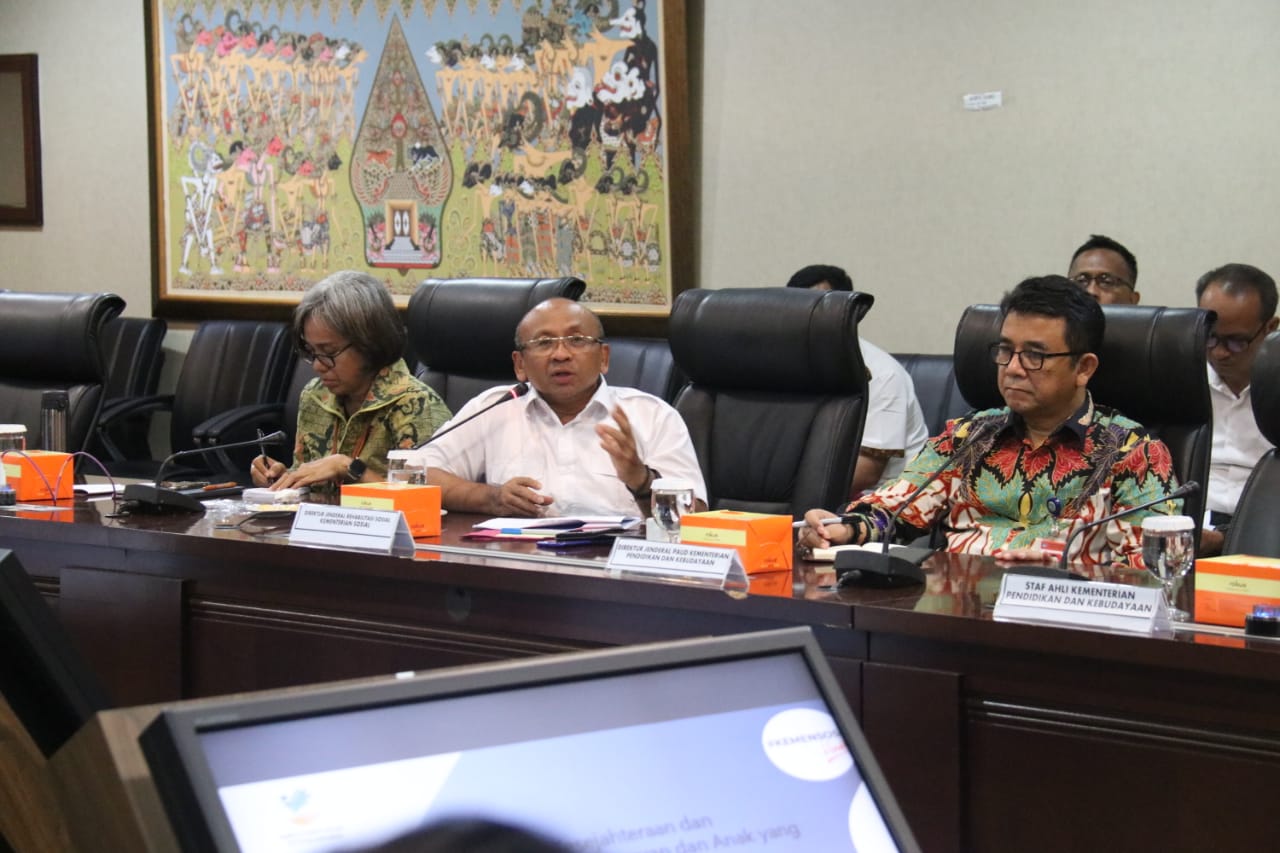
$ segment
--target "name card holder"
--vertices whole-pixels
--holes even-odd
[[[289,537],[289,543],[395,554],[413,554],[415,545],[403,513],[392,510],[380,510],[310,503],[300,504]]]
[[[1170,633],[1172,629],[1167,606],[1161,588],[1111,583],[1053,579],[1021,574],[1011,571],[1003,576],[993,615],[996,621],[1022,622],[1094,629],[1139,634]]]
[[[613,577],[663,581],[710,587],[732,592],[746,592],[749,585],[745,570],[737,551],[732,548],[706,547],[619,537],[614,542],[605,569]]]

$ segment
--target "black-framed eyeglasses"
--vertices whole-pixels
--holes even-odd
[[[1240,335],[1218,335],[1211,332],[1206,338],[1206,350],[1212,350],[1220,345],[1226,348],[1231,354],[1238,354],[1244,352],[1257,338],[1265,329],[1268,321],[1264,321],[1254,333],[1247,337]]]
[[[1088,273],[1079,273],[1071,279],[1083,289],[1087,289],[1091,283],[1095,284],[1104,291],[1111,291],[1121,287],[1132,289],[1134,284],[1107,273],[1092,274]]]
[[[989,350],[994,363],[1001,366],[1006,366],[1012,362],[1013,357],[1017,356],[1023,369],[1027,371],[1036,371],[1042,368],[1046,359],[1081,355],[1074,351],[1047,353],[1034,350],[1015,350],[1009,345],[997,342],[990,345]]]
[[[298,351],[301,358],[309,364],[314,364],[318,362],[326,369],[334,369],[336,360],[340,355],[353,346],[352,342],[348,344],[331,353],[318,353],[314,351],[308,346],[304,344],[299,344]]]
[[[541,337],[532,339],[519,344],[520,351],[538,355],[546,355],[552,353],[561,342],[571,351],[577,352],[584,351],[592,346],[603,343],[603,338],[584,335],[569,335],[554,337]]]

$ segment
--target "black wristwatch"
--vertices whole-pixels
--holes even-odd
[[[646,466],[647,475],[645,481],[639,489],[632,489],[628,486],[628,490],[637,501],[642,500],[646,500],[651,497],[652,488],[652,484],[659,475],[655,470]]]
[[[365,472],[367,467],[365,462],[357,458],[351,461],[347,469],[346,474],[347,479],[352,482],[360,482]]]

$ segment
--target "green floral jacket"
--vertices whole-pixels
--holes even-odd
[[[397,448],[410,448],[424,441],[452,416],[449,409],[436,392],[410,374],[404,361],[400,360],[378,373],[361,408],[348,419],[336,397],[316,378],[307,384],[301,393],[294,453],[294,466],[338,453],[362,459],[372,472],[385,475],[388,451]]]

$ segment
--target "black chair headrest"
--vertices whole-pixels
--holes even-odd
[[[734,288],[713,290],[693,289],[682,292],[675,300],[669,323],[669,341],[677,364],[693,383],[725,389],[749,389],[755,391],[826,392],[845,393],[865,383],[865,370],[858,345],[857,323],[873,301],[871,294],[815,291],[792,288]],[[796,332],[808,328],[808,335]]]
[[[1259,350],[1251,370],[1250,393],[1254,416],[1259,429],[1268,442],[1280,448],[1280,332],[1274,332],[1267,336]]]
[[[1188,382],[1189,377],[1205,377],[1205,340],[1213,313],[1196,308],[1103,305],[1106,325],[1098,369],[1089,386],[1096,403],[1107,405],[1145,425],[1204,424],[1212,420],[1207,382]],[[999,339],[1001,319],[998,305],[974,305],[966,309],[957,327],[954,354],[957,385],[968,403],[978,409],[1004,406],[997,383],[997,369],[990,357],[988,346]]]
[[[0,359],[6,379],[40,381],[48,378],[63,383],[100,383],[105,375],[101,331],[103,324],[123,312],[125,300],[112,293],[41,293],[6,291],[0,293]]]
[[[587,287],[581,279],[566,277],[553,279],[507,279],[485,278],[455,279],[428,279],[417,288],[410,298],[406,321],[411,346],[423,365],[433,371],[442,373],[492,377],[500,382],[514,375],[511,358],[516,327],[527,311],[545,299],[556,297],[578,300]]]

